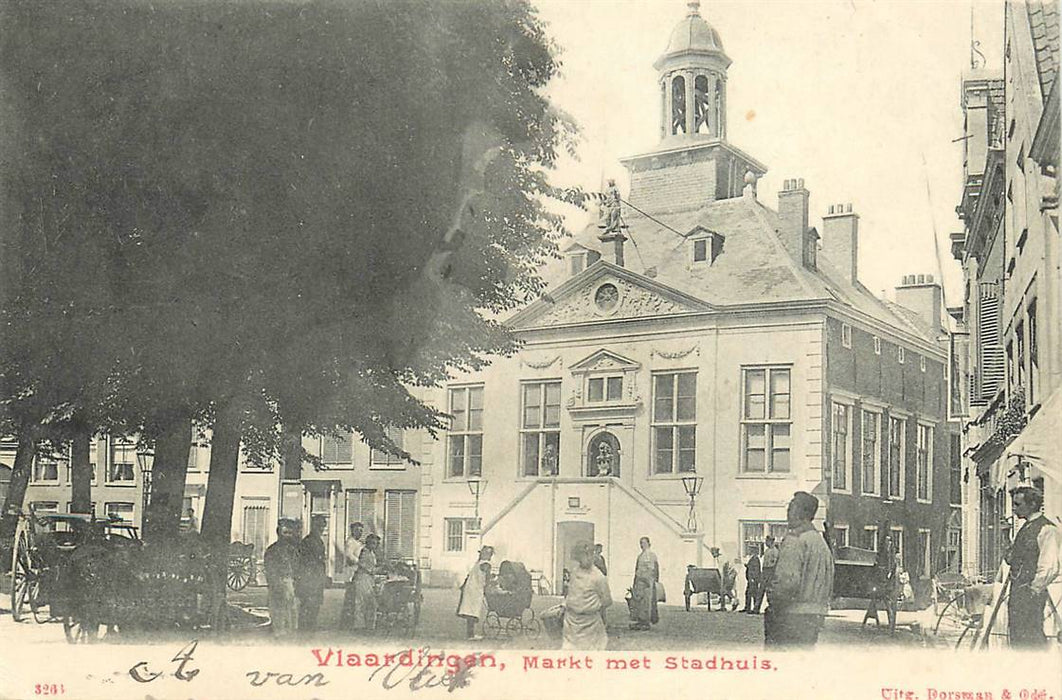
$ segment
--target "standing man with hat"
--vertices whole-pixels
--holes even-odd
[[[1010,646],[1020,648],[1042,648],[1047,644],[1044,628],[1044,612],[1048,597],[1047,588],[1059,575],[1059,557],[1060,541],[1059,528],[1042,513],[1043,495],[1039,489],[1029,486],[1022,486],[1012,490],[1012,505],[1015,516],[1024,520],[1005,558],[1010,566],[1010,590],[1008,600],[1008,629]]]

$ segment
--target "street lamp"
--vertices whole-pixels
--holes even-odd
[[[142,513],[146,511],[150,500],[152,481],[152,473],[150,469],[154,455],[153,451],[145,447],[139,447],[136,451],[136,458],[137,466],[141,476],[142,492]]]
[[[688,531],[693,532],[697,530],[698,526],[695,506],[696,498],[700,491],[703,484],[704,478],[696,475],[682,476],[681,479],[684,489],[690,500],[688,517],[686,526]]]
[[[485,482],[478,476],[470,476],[467,480],[468,487],[475,500],[475,520],[476,530],[478,531],[480,526],[479,509],[479,503],[481,495],[485,489]]]

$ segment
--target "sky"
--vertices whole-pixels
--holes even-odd
[[[946,303],[960,305],[961,271],[950,255],[949,232],[963,230],[955,214],[961,191],[963,119],[960,100],[962,78],[971,66],[971,28],[989,69],[1002,69],[1003,9],[1002,0],[811,0],[770,0],[746,1],[702,0],[699,13],[718,31],[732,64],[728,72],[728,141],[769,167],[758,187],[759,198],[774,209],[784,179],[803,178],[811,196],[811,224],[818,227],[830,203],[851,203],[860,216],[859,276],[869,289],[890,299],[903,274],[944,274]],[[598,191],[604,178],[615,177],[626,195],[628,178],[618,158],[652,150],[658,142],[660,111],[654,60],[663,52],[673,27],[687,14],[686,0],[533,0],[562,51],[563,74],[547,91],[557,106],[572,116],[582,129],[578,161],[563,160],[554,181]],[[569,223],[582,227],[591,215],[576,213]],[[938,240],[940,265],[933,244]]]

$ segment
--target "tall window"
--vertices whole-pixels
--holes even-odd
[[[902,526],[892,526],[890,531],[894,553],[897,555],[897,563],[899,567],[906,569],[904,553],[904,531]]]
[[[844,491],[849,490],[849,478],[851,459],[850,433],[851,429],[851,409],[847,404],[833,403],[831,433],[832,483],[835,490]]]
[[[448,476],[458,478],[472,476],[480,476],[482,471],[483,412],[484,388],[481,386],[457,387],[449,389],[449,411],[452,417],[450,431],[448,438]]]
[[[932,501],[933,443],[933,427],[928,425],[920,424],[917,427],[917,435],[916,496],[918,500],[927,501]]]
[[[134,443],[120,439],[114,439],[111,448],[111,458],[107,472],[107,483],[123,483],[132,484],[134,480],[134,467],[136,456]]]
[[[561,381],[526,382],[522,388],[522,475],[531,477],[556,475],[558,471],[560,441]]]
[[[385,494],[385,530],[383,540],[385,559],[408,559],[414,556],[416,516],[416,491],[388,490]]]
[[[744,401],[742,427],[742,471],[754,473],[788,473],[791,468],[790,452],[791,440],[791,401],[790,370],[786,368],[746,368],[743,373]]]
[[[351,525],[358,522],[363,524],[365,533],[375,533],[377,529],[376,522],[376,491],[372,489],[355,489],[345,491],[346,503],[346,527],[344,531],[344,540],[349,531]]]
[[[780,542],[785,536],[787,532],[787,523],[764,521],[741,521],[741,527],[743,556],[749,556],[753,554],[761,554],[764,550],[766,535],[773,535],[776,541]]]
[[[920,573],[922,577],[927,578],[931,577],[933,573],[932,566],[931,533],[929,529],[919,529],[918,536],[919,555],[921,562],[921,569]]]
[[[653,383],[653,474],[666,474],[696,471],[696,372],[677,372],[654,374]]]
[[[349,465],[353,464],[353,442],[351,434],[347,433],[333,436],[323,436],[321,439],[321,460],[327,465]]]
[[[1029,376],[1028,387],[1030,404],[1034,404],[1038,401],[1040,377],[1039,376],[1038,341],[1037,301],[1034,299],[1029,302],[1027,309],[1028,332]]]
[[[382,450],[370,449],[370,466],[387,466],[404,465],[404,460],[399,457]],[[389,427],[386,431],[387,435],[398,448],[404,449],[404,431],[399,428]]]
[[[710,130],[709,123],[709,91],[708,78],[703,75],[697,75],[694,81],[694,116],[695,120],[694,127],[694,133],[699,133],[708,134]]]
[[[683,76],[676,76],[672,79],[671,132],[672,135],[682,133],[686,133],[686,99],[685,80]]]
[[[1015,337],[1017,354],[1015,362],[1016,368],[1016,382],[1018,387],[1025,388],[1025,350],[1026,346],[1025,341],[1025,325],[1024,320],[1018,322],[1015,329]]]
[[[459,552],[464,551],[464,540],[465,542],[464,530],[465,520],[462,518],[445,518],[445,551],[450,552]]]
[[[242,538],[244,542],[253,545],[255,557],[260,559],[269,543],[271,533],[268,525],[269,505],[268,499],[252,498],[245,497],[240,500],[243,506],[242,521]]]
[[[904,492],[904,473],[906,420],[890,415],[889,424],[889,432],[887,474],[888,498],[903,498]]]
[[[881,453],[879,445],[881,430],[881,417],[879,413],[864,409],[862,412],[861,437],[862,490],[863,494],[878,495],[880,486],[880,463]]]

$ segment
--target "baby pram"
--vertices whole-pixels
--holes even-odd
[[[376,621],[377,629],[382,629],[413,634],[418,623],[423,598],[420,588],[420,573],[414,564],[399,560],[395,560],[387,563],[382,569],[382,573],[376,577],[375,583],[377,603]]]
[[[533,639],[541,633],[541,623],[536,617],[531,605],[533,594],[531,577],[525,566],[519,562],[504,561],[500,564],[497,576],[488,586],[486,593],[488,612],[484,622],[485,635],[492,638],[523,635]]]

